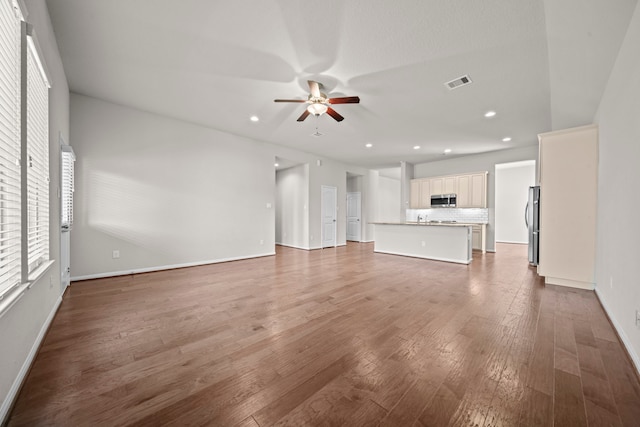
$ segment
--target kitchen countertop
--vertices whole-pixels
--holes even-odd
[[[472,223],[450,222],[442,222],[432,221],[430,222],[419,222],[421,223],[413,222],[372,222],[369,224],[386,225],[399,225],[420,226],[440,226],[459,227],[477,225],[482,225],[485,223]]]

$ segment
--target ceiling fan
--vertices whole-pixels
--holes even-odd
[[[303,121],[311,114],[318,116],[326,113],[339,122],[345,118],[329,106],[335,104],[359,103],[360,101],[359,96],[329,98],[326,94],[320,92],[321,84],[315,81],[308,80],[308,82],[310,93],[307,100],[299,99],[275,99],[274,102],[286,102],[305,103],[309,104],[304,112],[297,120],[299,122]]]

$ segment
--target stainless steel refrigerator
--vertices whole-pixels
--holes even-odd
[[[539,241],[540,237],[539,230],[540,194],[540,186],[533,186],[529,188],[529,193],[528,202],[525,209],[525,222],[528,229],[528,260],[531,265],[537,266],[539,262]]]

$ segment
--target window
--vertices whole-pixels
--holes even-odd
[[[2,100],[0,107],[0,299],[15,289],[21,282],[21,183],[20,167],[21,145],[20,119],[21,115],[21,65],[20,61],[21,31],[21,22],[10,2],[0,0],[0,96]]]
[[[75,156],[72,148],[67,145],[62,145],[61,148],[61,226],[63,231],[71,229],[73,222],[73,203],[74,181],[74,166]]]
[[[48,111],[48,93],[49,85],[39,60],[32,38],[29,36],[27,59],[27,93],[26,100],[27,114],[26,157],[27,177],[27,213],[28,269],[30,273],[49,259],[49,161],[48,150],[49,134]]]
[[[39,58],[35,41],[31,35],[31,27],[23,21],[21,12],[15,1],[0,0],[0,96],[2,100],[0,107],[0,314],[22,294],[16,291],[25,289],[29,284],[30,275],[39,274],[42,270],[35,271],[41,266],[49,264],[49,150],[48,95],[49,85],[44,68]]]

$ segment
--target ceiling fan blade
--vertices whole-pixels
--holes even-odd
[[[339,122],[345,119],[344,118],[343,116],[342,116],[334,110],[332,108],[328,107],[326,113]]]
[[[319,83],[314,81],[310,81],[309,79],[308,83],[310,90],[311,95],[316,98],[322,97],[321,96],[320,90],[319,86]]]
[[[291,99],[275,99],[274,102],[289,102],[302,103],[307,102],[307,100]]]
[[[305,110],[302,114],[297,120],[297,121],[301,122],[305,120],[310,114],[311,113],[307,110]]]
[[[348,97],[329,98],[328,101],[331,104],[338,104],[355,103],[359,103],[361,99],[357,96],[350,96]]]

